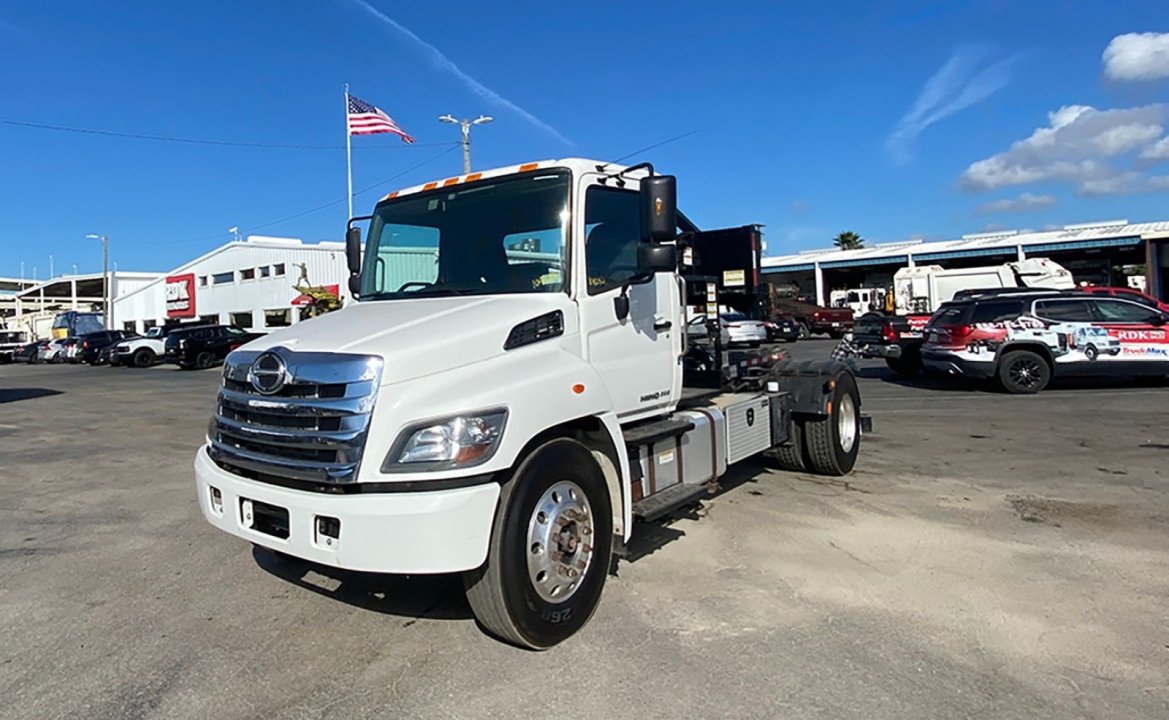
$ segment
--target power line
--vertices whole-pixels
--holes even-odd
[[[633,156],[674,142],[695,134],[699,131],[696,129],[671,138],[648,146],[634,151],[611,161],[607,164],[613,164],[618,163]]]
[[[448,154],[456,149],[461,143],[443,143],[450,146],[441,152],[396,174],[355,192],[354,196],[361,195],[393,181],[438,159]],[[276,220],[241,228],[240,232],[245,233],[279,224],[338,205],[347,201],[347,196],[342,198],[310,208]],[[184,244],[224,238],[224,232],[211,235],[174,241],[168,241],[168,244]]]
[[[84,128],[6,119],[0,118],[0,124],[71,133],[97,135],[151,141],[184,144],[274,149],[325,150],[336,150],[345,149],[344,145],[287,144],[231,141],[212,139],[191,138],[90,128]],[[435,143],[391,144],[367,147],[379,149],[404,149],[410,147],[421,147],[444,146],[452,143],[442,142]]]

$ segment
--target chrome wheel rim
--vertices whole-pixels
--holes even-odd
[[[841,399],[838,405],[837,412],[838,436],[842,451],[847,454],[851,452],[856,442],[858,434],[858,424],[856,420],[856,406],[850,394],[845,394]]]
[[[577,592],[593,561],[593,544],[594,518],[589,502],[580,487],[571,481],[560,481],[548,488],[537,503],[529,520],[525,552],[530,583],[540,598],[548,603],[563,603]]]

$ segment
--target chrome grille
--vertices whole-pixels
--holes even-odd
[[[278,478],[339,485],[356,480],[382,369],[382,361],[379,357],[331,353],[294,352],[281,348],[265,351],[234,351],[226,360],[214,418],[209,429],[211,457],[221,468],[260,479]],[[262,393],[253,382],[252,368],[258,358],[270,354],[278,357],[284,368],[283,381],[275,391],[267,385],[273,373],[266,366]]]

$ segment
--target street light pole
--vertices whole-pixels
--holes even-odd
[[[439,117],[439,121],[451,124],[458,124],[461,128],[463,152],[464,175],[471,173],[470,156],[470,130],[471,126],[492,122],[493,117],[481,115],[473,120],[468,119],[456,120],[452,115],[448,114],[443,116]]]
[[[109,300],[108,275],[108,237],[104,234],[100,235],[92,234],[85,236],[90,239],[100,239],[102,243],[103,264],[102,285],[103,317],[103,328],[108,330],[108,323],[110,315]]]

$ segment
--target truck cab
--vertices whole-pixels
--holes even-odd
[[[753,225],[736,230],[739,269],[730,268],[710,250],[723,236],[700,234],[676,211],[674,177],[655,174],[649,164],[627,168],[589,159],[535,162],[456,177],[389,193],[367,218],[352,219],[345,247],[356,304],[252,341],[227,356],[215,415],[195,464],[200,506],[212,525],[273,551],[346,569],[392,573],[463,573],[468,598],[482,626],[508,642],[534,649],[550,647],[583,627],[597,604],[613,551],[629,538],[634,517],[650,517],[709,492],[730,463],[774,449],[785,467],[841,474],[851,470],[859,448],[861,419],[855,381],[843,364],[802,365],[788,373],[736,367],[734,393],[717,378],[687,383],[686,297],[705,280],[680,270],[686,262],[741,285],[758,280],[759,241]],[[705,298],[718,308],[718,283],[710,283]],[[356,221],[369,221],[364,245]]]

